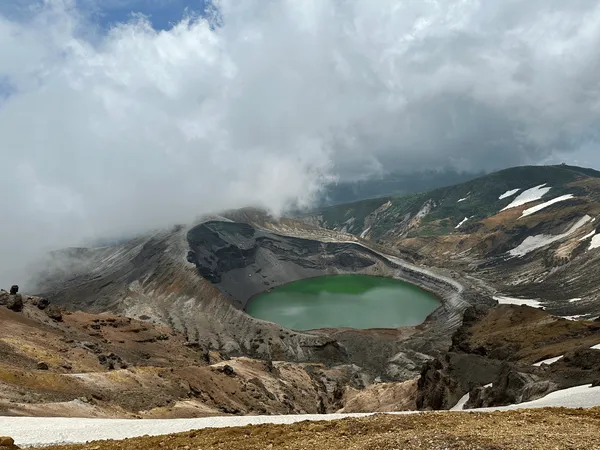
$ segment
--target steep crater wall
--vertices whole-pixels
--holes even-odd
[[[246,223],[220,222],[202,223],[188,231],[187,237],[190,248],[187,257],[189,262],[194,264],[202,277],[212,282],[220,291],[236,300],[242,309],[251,297],[270,288],[302,279],[330,274],[342,273],[363,272],[381,261],[381,257],[372,252],[348,243],[332,243],[279,235],[257,229]]]

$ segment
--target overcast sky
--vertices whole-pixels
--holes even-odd
[[[308,206],[326,181],[367,176],[391,169],[406,170],[451,167],[467,170],[490,170],[519,164],[563,161],[600,168],[597,128],[600,118],[600,2],[589,0],[222,0],[206,13],[206,1],[162,0],[2,0],[0,7],[0,178],[2,218],[0,281],[5,287],[29,257],[48,248],[77,245],[86,239],[185,222],[202,213],[248,205],[265,206],[277,212],[294,202]]]

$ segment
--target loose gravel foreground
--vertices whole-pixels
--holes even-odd
[[[207,429],[163,436],[137,438],[118,441],[101,441],[80,445],[49,447],[54,450],[147,450],[151,449],[178,450],[222,449],[227,450],[261,450],[265,449],[312,450],[354,449],[359,450],[426,449],[600,449],[600,407],[588,409],[554,408],[485,413],[441,412],[394,416],[384,415],[327,422],[304,422],[288,425],[277,425],[269,424],[231,428]]]

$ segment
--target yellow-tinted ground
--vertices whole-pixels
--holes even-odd
[[[290,425],[266,425],[219,429],[208,429],[165,436],[139,438],[120,441],[95,442],[83,445],[52,447],[53,450],[148,450],[152,449],[179,450],[221,449],[226,450],[261,450],[265,449],[314,450],[469,449],[544,449],[600,449],[600,408],[574,410],[559,408],[488,413],[437,412],[399,416],[379,416],[330,422],[307,422]]]

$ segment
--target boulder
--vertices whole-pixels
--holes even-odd
[[[60,323],[63,319],[61,310],[56,306],[54,305],[50,305],[49,307],[45,309],[45,312],[48,317]]]
[[[557,388],[556,384],[535,374],[517,370],[513,364],[507,363],[501,368],[503,369],[491,387],[477,387],[471,390],[469,394],[469,399],[464,409],[485,407],[502,406],[530,401],[540,398],[553,391]]]
[[[7,303],[10,296],[8,292],[4,290],[0,290],[0,305],[5,306],[6,306]]]
[[[385,373],[390,380],[406,380],[418,377],[421,369],[426,361],[433,359],[431,356],[410,350],[403,350],[392,357],[388,361]]]
[[[20,448],[14,444],[14,442],[13,438],[6,436],[0,436],[0,450],[16,450]]]
[[[229,365],[224,365],[223,367],[218,370],[228,376],[234,376],[235,374],[235,370]]]
[[[37,363],[37,369],[40,370],[49,370],[49,367],[47,363],[42,361],[41,361]]]
[[[10,294],[6,303],[6,307],[11,310],[17,312],[21,312],[23,309],[23,304],[24,306],[22,295],[20,294]]]
[[[11,286],[10,290],[10,294],[13,295],[17,294],[19,289],[18,285],[15,285]]]
[[[98,360],[100,364],[104,366],[109,370],[114,370],[118,367],[125,368],[122,366],[126,366],[120,356],[113,353],[107,355],[103,354],[98,355]]]
[[[44,310],[48,307],[50,303],[48,299],[44,297],[42,297],[37,300],[37,304],[36,305],[40,310]]]

